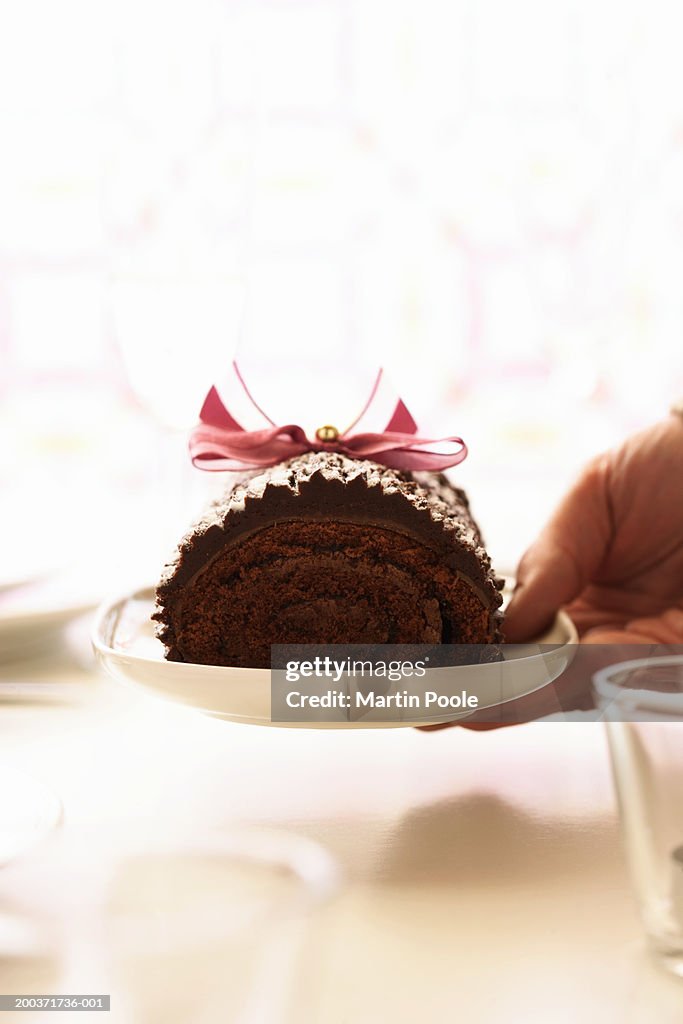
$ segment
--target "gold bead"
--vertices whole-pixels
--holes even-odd
[[[329,425],[324,425],[316,430],[316,438],[322,442],[334,442],[338,440],[339,436],[339,432],[336,427]]]

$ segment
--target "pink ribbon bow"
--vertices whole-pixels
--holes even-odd
[[[193,464],[199,468],[212,471],[250,470],[268,467],[310,451],[334,451],[355,459],[370,459],[391,468],[407,471],[429,470],[438,471],[457,465],[467,457],[467,447],[461,438],[454,436],[437,439],[425,439],[417,436],[417,425],[403,402],[399,398],[385,430],[378,433],[349,433],[373,404],[383,372],[379,372],[368,401],[355,421],[341,434],[332,426],[319,427],[313,440],[308,437],[302,427],[295,424],[277,426],[256,403],[247,388],[237,366],[234,362],[233,368],[249,400],[270,425],[265,429],[248,431],[241,427],[226,408],[214,386],[210,390],[200,411],[200,422],[191,433],[189,447]],[[435,443],[448,449],[440,452],[428,450]]]

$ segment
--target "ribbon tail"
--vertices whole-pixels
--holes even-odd
[[[209,391],[205,399],[200,412],[200,421],[210,426],[222,428],[236,432],[243,432],[244,428],[234,419],[225,406],[222,401],[215,386],[212,386]]]
[[[388,423],[384,430],[384,433],[401,433],[414,435],[417,431],[417,425],[402,399],[399,399]]]

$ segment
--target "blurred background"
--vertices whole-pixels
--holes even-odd
[[[198,0],[176,3],[25,0],[3,4],[0,37],[0,486],[3,496],[2,565],[9,578],[17,564],[79,561],[108,584],[122,568],[152,578],[179,530],[217,481],[189,468],[185,440],[207,389],[238,355],[256,393],[277,381],[290,401],[288,421],[302,419],[307,394],[337,387],[339,367],[384,365],[425,432],[462,433],[472,453],[455,475],[468,489],[495,558],[511,567],[583,460],[664,412],[683,389],[683,64],[680,59],[682,12],[676,3],[471,0]]]
[[[6,992],[112,992],[116,1021],[226,1021],[226,1006],[250,981],[242,966],[263,919],[244,914],[229,861],[219,864],[207,834],[257,824],[293,832],[295,842],[321,844],[350,876],[339,907],[312,935],[305,990],[327,992],[328,1021],[451,1017],[455,994],[468,1019],[529,1020],[680,1021],[680,992],[664,990],[643,959],[619,854],[606,755],[598,728],[532,726],[481,734],[459,728],[427,736],[414,730],[265,730],[204,718],[121,687],[98,685],[90,642],[91,610],[105,594],[152,583],[193,514],[230,478],[191,469],[186,440],[210,385],[223,382],[236,356],[255,397],[279,420],[306,423],[314,407],[336,424],[337,409],[359,412],[381,364],[427,436],[463,435],[471,454],[452,474],[468,491],[498,572],[509,572],[585,459],[663,415],[683,389],[683,4],[664,0],[0,0],[0,870],[0,963]],[[203,985],[221,983],[220,1008],[169,1003],[193,975]],[[253,991],[273,1000],[273,955]],[[278,942],[297,902],[272,919]],[[124,618],[116,636],[123,650],[135,631]],[[260,863],[281,868],[286,849]],[[296,1024],[324,1018],[297,1009]],[[500,998],[490,995],[493,962]]]

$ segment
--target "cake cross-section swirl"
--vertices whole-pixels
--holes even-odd
[[[440,474],[403,472],[329,452],[311,452],[268,469],[241,477],[223,498],[215,503],[180,543],[157,588],[157,632],[171,661],[250,667],[269,667],[271,644],[489,644],[501,641],[501,581],[495,575],[464,493]]]

